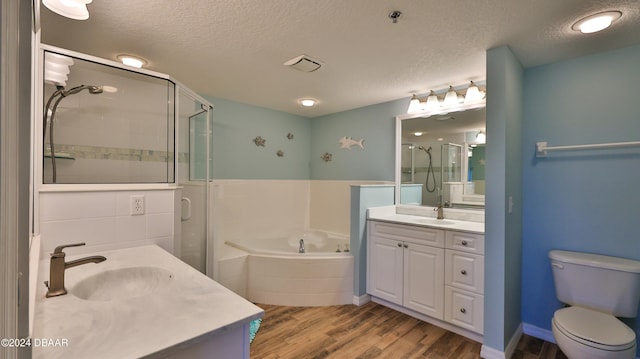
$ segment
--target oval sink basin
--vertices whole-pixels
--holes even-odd
[[[430,225],[452,225],[456,223],[442,219],[441,220],[429,218],[424,218],[426,219],[421,219],[417,220],[418,223]]]
[[[158,267],[128,267],[101,272],[84,279],[77,283],[69,292],[75,296],[82,299],[94,301],[106,301],[119,300],[149,295],[159,289],[170,284],[173,279],[173,274],[165,269]]]

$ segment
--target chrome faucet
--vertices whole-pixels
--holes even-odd
[[[305,253],[305,249],[304,240],[302,239],[300,239],[299,244],[299,253]]]
[[[444,219],[443,208],[442,203],[438,203],[437,207],[433,209],[435,210],[433,211],[437,211],[437,219]]]
[[[99,263],[107,259],[103,256],[91,256],[67,262],[65,260],[66,255],[63,251],[63,249],[69,247],[82,246],[86,243],[76,243],[78,244],[63,245],[56,247],[54,251],[51,255],[50,268],[50,280],[44,282],[48,289],[46,296],[48,298],[67,294],[64,283],[65,281],[65,270],[70,268],[89,263]]]

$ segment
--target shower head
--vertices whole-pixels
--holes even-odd
[[[71,95],[76,94],[86,89],[91,94],[98,94],[103,93],[103,86],[81,85],[70,89],[66,91],[62,90],[62,96],[65,97]]]
[[[432,149],[432,147],[431,146],[427,148],[423,147],[425,146],[420,145],[419,147],[418,145],[418,149],[422,150],[430,154]]]
[[[88,89],[89,93],[92,94],[96,94],[103,93],[103,87],[101,86],[89,86]]]

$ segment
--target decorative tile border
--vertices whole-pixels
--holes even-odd
[[[94,146],[58,144],[56,147],[56,157],[60,156],[72,159],[110,160],[136,161],[153,162],[168,162],[168,159],[173,159],[173,152],[153,150],[124,148],[104,147]],[[178,163],[189,163],[189,153],[178,152]],[[45,152],[45,157],[50,157],[50,151],[48,147]]]

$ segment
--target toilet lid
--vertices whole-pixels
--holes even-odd
[[[559,329],[575,339],[585,344],[608,350],[623,350],[635,344],[635,332],[630,328],[614,316],[592,310],[579,307],[568,307],[556,311],[554,315],[554,320]]]

